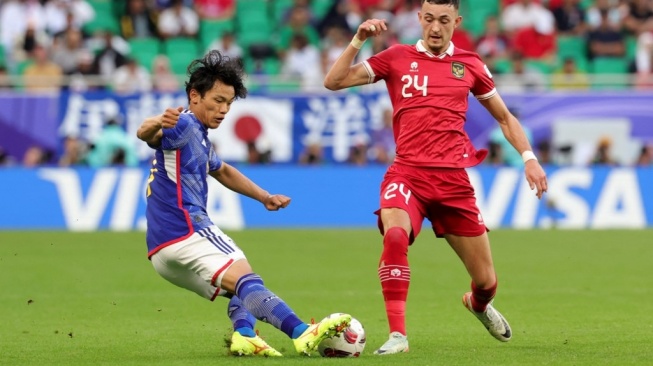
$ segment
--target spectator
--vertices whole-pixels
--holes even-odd
[[[394,31],[400,43],[413,44],[422,38],[422,29],[418,21],[416,21],[417,17],[417,13],[421,10],[421,1],[417,0],[404,0],[398,9],[391,23],[391,30]]]
[[[484,32],[479,38],[476,43],[476,52],[482,57],[486,59],[506,58],[509,45],[509,41],[501,29],[498,18],[490,15],[486,20]]]
[[[152,77],[153,83],[153,89],[160,92],[171,92],[178,91],[180,87],[179,81],[170,68],[170,62],[167,56],[163,55],[157,55],[153,61],[153,73]]]
[[[609,19],[609,13],[606,11],[601,11],[601,22],[598,28],[593,29],[589,34],[588,38],[589,50],[589,58],[602,57],[622,57],[625,53],[625,44],[623,36],[619,30],[614,28]]]
[[[322,78],[321,59],[319,50],[308,42],[308,38],[303,33],[298,33],[293,36],[290,49],[286,54],[282,65],[281,74],[292,79],[297,77],[301,82],[303,88],[307,90],[321,88],[322,86]]]
[[[44,9],[48,32],[52,35],[59,34],[71,26],[79,30],[86,24],[95,18],[95,12],[92,6],[86,0],[50,0],[45,3]]]
[[[137,60],[132,58],[128,58],[125,65],[117,68],[112,79],[113,81],[113,87],[116,92],[126,94],[141,92],[148,92],[152,90],[152,82],[151,77],[147,69],[139,64]]]
[[[160,17],[158,21],[158,30],[162,38],[181,37],[195,37],[199,29],[199,18],[196,12],[192,9],[184,5],[182,0],[173,0],[171,7],[164,10],[160,13]]]
[[[32,91],[45,92],[58,91],[62,83],[63,72],[60,66],[50,60],[49,55],[49,50],[45,47],[41,45],[36,45],[33,52],[33,58],[34,62],[25,68],[23,74],[26,90]]]
[[[66,31],[62,40],[54,44],[52,54],[52,60],[62,68],[63,73],[69,75],[75,73],[78,69],[80,58],[82,54],[87,54],[88,50],[83,45],[82,33],[79,30],[71,28]]]
[[[486,160],[487,164],[497,167],[504,165],[501,146],[500,144],[490,141],[488,143],[488,156]]]
[[[538,154],[538,158],[539,162],[543,165],[550,164],[554,163],[551,154],[551,148],[550,141],[545,139],[546,140],[542,140],[537,144]]]
[[[345,29],[338,27],[332,27],[327,30],[325,36],[322,41],[322,70],[328,70],[335,61],[347,47],[352,36]]]
[[[69,136],[64,139],[64,150],[62,155],[59,160],[58,165],[62,167],[66,167],[82,165],[86,164],[85,156],[89,147],[74,136]]]
[[[451,41],[456,47],[465,50],[475,52],[475,44],[472,35],[462,26],[456,29],[452,36]]]
[[[615,160],[612,157],[611,151],[612,141],[608,136],[601,138],[598,143],[594,156],[591,162],[592,165],[601,165],[616,166],[617,164]]]
[[[632,35],[637,36],[642,33],[645,32],[653,31],[653,9],[651,8],[651,4],[649,0],[631,0],[628,7],[628,14],[625,16],[623,25],[625,30]]]
[[[569,57],[564,59],[562,67],[552,75],[552,88],[559,90],[583,90],[588,89],[590,82],[588,77],[585,73],[578,71],[574,58]]]
[[[323,151],[321,143],[318,138],[309,138],[306,145],[304,150],[300,155],[298,160],[300,164],[305,165],[318,165],[324,163]]]
[[[77,68],[70,76],[70,82],[68,86],[69,90],[79,92],[104,88],[104,83],[101,83],[96,74],[93,66],[94,56],[90,51],[77,54]]]
[[[35,35],[46,30],[46,21],[45,12],[41,4],[38,0],[9,0],[11,1],[0,2],[0,43],[3,47],[10,71],[13,68],[15,57],[13,57],[12,52],[16,43],[20,43],[29,28],[32,28]]]
[[[26,30],[24,35],[17,40],[13,50],[9,50],[7,57],[12,56],[8,61],[18,64],[28,60],[33,57],[33,52],[37,44],[45,46],[51,44],[51,39],[44,30],[38,30],[30,24]]]
[[[148,0],[151,4],[153,1],[154,5],[154,6],[157,11],[162,11],[172,7],[175,0]],[[182,0],[182,4],[187,7],[193,7],[194,4],[194,0]]]
[[[586,32],[585,17],[585,12],[580,4],[580,0],[564,0],[562,5],[553,10],[553,14],[556,22],[556,28],[558,32],[558,35],[582,35]]]
[[[235,38],[233,32],[227,31],[222,34],[221,38],[214,41],[207,47],[206,54],[211,50],[218,50],[221,54],[230,58],[235,59],[242,58],[243,54],[242,48],[235,42]]]
[[[39,146],[33,145],[27,149],[23,157],[23,166],[28,167],[37,167],[43,165],[48,164],[51,159],[53,155],[51,151],[45,149]]]
[[[114,35],[109,32],[105,32],[102,36],[103,42],[103,46],[94,58],[94,73],[100,75],[109,84],[116,70],[116,69],[124,65],[127,59],[124,53],[114,45]]]
[[[514,51],[521,53],[525,58],[530,59],[547,60],[552,61],[555,56],[556,46],[556,42],[554,25],[552,19],[542,16],[537,19],[534,26],[520,29],[516,32],[513,43],[513,47]]]
[[[12,88],[12,84],[10,81],[8,72],[6,67],[2,64],[0,64],[0,91],[13,89]]]
[[[279,52],[282,56],[291,46],[294,35],[299,34],[303,34],[307,39],[308,43],[316,47],[320,47],[320,36],[315,28],[310,24],[311,15],[310,8],[301,6],[303,7],[294,7],[290,10],[288,22],[280,28],[279,35],[279,40],[278,44]]]
[[[490,143],[498,145],[499,149],[498,149],[500,160],[503,165],[514,167],[523,167],[524,165],[523,159],[520,153],[515,149],[512,146],[503,133],[501,127],[494,127],[491,132],[489,138]],[[532,145],[532,133],[529,127],[525,126],[522,122],[522,127],[526,137]],[[509,109],[514,116],[519,119],[519,112],[513,109]]]
[[[0,167],[4,167],[14,165],[15,163],[15,159],[10,155],[6,152],[2,146],[0,146]]]
[[[326,30],[332,27],[338,27],[349,30],[351,32],[355,31],[360,23],[361,19],[360,9],[356,5],[356,4],[347,0],[335,0],[331,8],[323,18],[319,24],[318,29],[321,34],[325,34]]]
[[[198,15],[202,19],[216,20],[221,19],[232,19],[236,10],[236,0],[194,0],[194,8]]]
[[[648,167],[653,165],[653,144],[648,144],[641,147],[640,153],[636,161],[636,165],[642,167]]]
[[[393,110],[391,106],[384,108],[382,115],[383,126],[379,129],[372,132],[372,139],[370,151],[370,157],[376,162],[383,164],[391,164],[394,159],[396,151],[395,152],[396,146],[393,131]]]
[[[158,20],[158,14],[148,6],[148,3],[144,0],[127,0],[125,11],[120,18],[120,30],[121,34],[124,39],[137,38],[146,38],[159,37],[157,24]]]
[[[610,26],[616,29],[621,29],[622,23],[622,16],[621,12],[617,6],[619,0],[595,0],[594,4],[587,9],[587,25],[589,29],[594,29],[600,27],[602,20],[602,12],[606,12]]]
[[[497,82],[499,89],[507,93],[520,93],[528,91],[540,91],[544,90],[547,82],[544,75],[538,70],[529,66],[526,64],[522,55],[518,53],[514,53],[511,58],[511,66],[510,73],[501,77]]]
[[[88,163],[92,167],[102,167],[106,166],[117,165],[133,167],[138,165],[138,159],[134,142],[132,138],[126,134],[125,130],[121,127],[115,118],[107,122],[107,123],[98,137],[94,140],[90,151],[87,156]]]
[[[511,37],[518,30],[531,27],[535,27],[536,23],[540,22],[553,22],[554,20],[552,13],[540,4],[532,0],[519,0],[519,1],[507,6],[502,13],[502,25],[505,32]]]
[[[354,137],[353,143],[350,149],[349,155],[347,161],[350,164],[358,166],[363,166],[368,164],[367,156],[368,150],[367,138],[363,137]]]

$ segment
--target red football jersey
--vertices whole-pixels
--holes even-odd
[[[469,93],[473,93],[478,100],[489,99],[495,95],[496,91],[491,74],[477,54],[457,48],[451,42],[448,49],[441,55],[432,54],[418,41],[416,45],[395,45],[375,55],[363,62],[369,74],[371,83],[381,80],[385,80],[393,108],[393,127],[396,144],[396,155],[395,162],[413,166],[456,168],[470,167],[479,164],[487,154],[486,150],[476,151],[464,129]]]

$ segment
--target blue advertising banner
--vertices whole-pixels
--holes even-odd
[[[310,143],[319,143],[323,148],[325,162],[338,163],[347,161],[351,148],[360,142],[373,143],[376,132],[383,127],[383,114],[390,107],[386,92],[358,93],[325,93],[311,95],[252,95],[233,104],[228,116],[217,131],[211,131],[211,138],[223,159],[232,162],[246,162],[248,150],[246,140],[255,139],[259,148],[270,149],[273,162],[295,163]],[[630,165],[641,142],[653,141],[653,112],[652,93],[627,92],[623,93],[536,93],[520,95],[502,95],[507,105],[517,112],[523,125],[532,132],[534,143],[551,139],[554,145],[577,142],[586,137],[592,145],[602,135],[614,136],[618,162]],[[151,157],[151,149],[135,138],[135,133],[144,118],[161,113],[168,107],[187,106],[185,93],[120,95],[108,92],[68,93],[60,94],[58,137],[74,135],[91,142],[97,137],[108,120],[117,119],[121,121],[129,136],[139,148],[140,159],[145,162]],[[487,147],[491,131],[498,127],[497,123],[474,98],[470,97],[466,128],[468,134],[477,148]],[[587,126],[583,134],[562,128],[575,123]],[[623,129],[615,132],[616,125],[623,125]],[[47,119],[42,123],[53,123]]]
[[[491,228],[641,228],[653,226],[653,168],[548,168],[549,192],[542,201],[537,200],[519,169],[482,167],[468,170],[477,195],[477,203],[483,213],[486,225]],[[149,171],[145,169],[73,169],[51,168],[30,169],[11,168],[0,170],[0,200],[3,208],[0,212],[0,230],[52,229],[78,231],[107,230],[143,230],[146,226],[144,193]],[[240,167],[241,171],[269,191],[288,195],[293,199],[289,208],[276,212],[269,212],[259,203],[228,190],[211,179],[208,212],[216,224],[226,229],[273,227],[297,228],[324,227],[376,227],[376,218],[372,212],[378,208],[379,186],[386,168],[379,166],[361,168],[344,166],[302,167],[283,165],[282,166]]]

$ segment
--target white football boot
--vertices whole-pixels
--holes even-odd
[[[462,299],[463,305],[473,314],[477,317],[493,337],[502,342],[508,342],[511,338],[512,334],[510,326],[504,317],[492,306],[492,302],[488,304],[484,312],[476,312],[472,307],[471,300],[472,292],[466,292]]]
[[[409,351],[409,346],[408,341],[406,336],[398,332],[392,332],[389,336],[389,340],[384,343],[380,348],[373,352],[376,355],[383,355],[401,353]]]

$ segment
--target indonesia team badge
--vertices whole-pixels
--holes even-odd
[[[451,66],[453,75],[458,78],[463,78],[465,74],[465,65],[459,62],[452,62]]]

